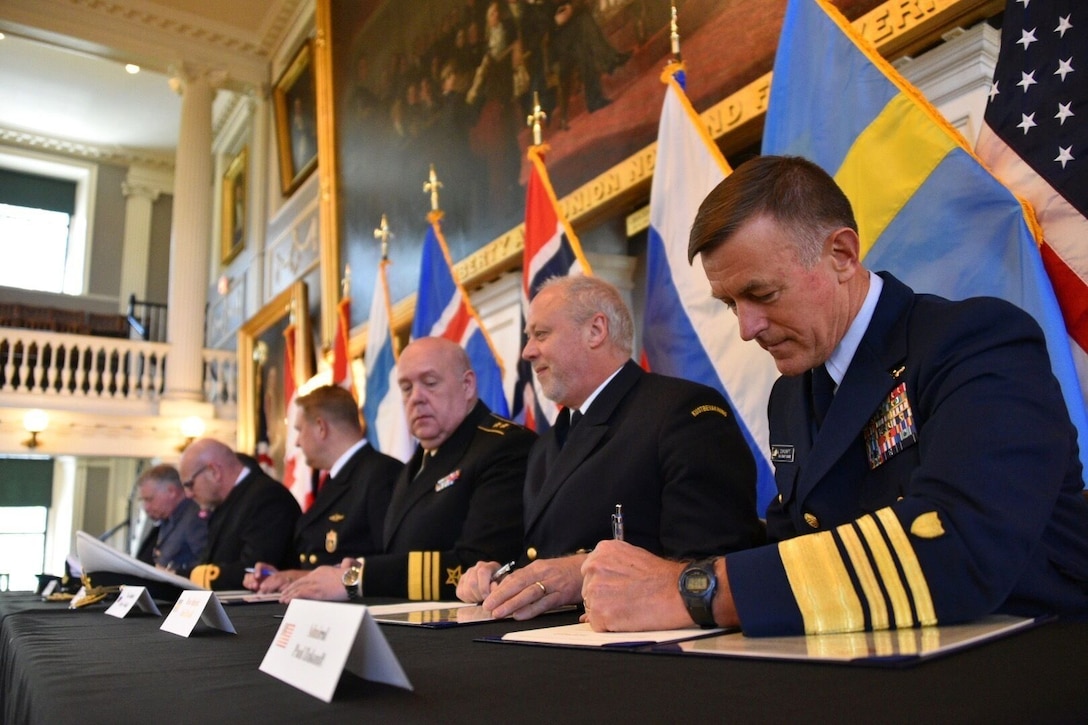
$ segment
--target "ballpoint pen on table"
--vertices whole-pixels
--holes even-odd
[[[622,510],[622,504],[616,504],[615,508],[615,512],[612,516],[612,523],[613,539],[619,541],[623,541],[625,536],[624,525],[624,518]]]

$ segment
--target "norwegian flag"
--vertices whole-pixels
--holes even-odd
[[[542,284],[549,278],[577,274],[591,275],[592,271],[577,237],[560,210],[557,198],[549,180],[544,160],[547,146],[530,146],[527,154],[531,165],[527,188],[522,290],[521,289],[522,327],[524,331],[529,304]],[[513,398],[514,419],[531,429],[542,433],[550,427],[558,412],[558,406],[543,396],[530,364],[519,358],[518,375]],[[523,334],[522,349],[527,341]]]
[[[434,211],[429,216],[430,225],[423,244],[419,288],[411,335],[413,339],[430,336],[443,337],[458,343],[465,349],[476,375],[478,396],[492,411],[501,416],[510,415],[503,387],[503,365],[483,325],[467,294],[456,277],[448,247],[442,232],[440,223],[442,212]]]

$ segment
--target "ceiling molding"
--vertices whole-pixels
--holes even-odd
[[[139,165],[161,170],[173,170],[175,160],[173,155],[153,153],[116,147],[106,148],[40,136],[22,131],[0,128],[0,143],[25,149],[48,152],[97,162],[123,166]]]
[[[314,0],[268,0],[260,28],[252,32],[182,10],[150,2],[107,0],[5,0],[0,15],[7,26],[27,36],[109,58],[134,62],[165,73],[170,65],[182,62],[223,70],[236,80],[257,86],[268,82],[269,61],[286,30],[304,7],[313,4]]]

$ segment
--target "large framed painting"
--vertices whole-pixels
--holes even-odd
[[[246,208],[248,195],[247,148],[243,147],[239,153],[230,161],[222,179],[222,193],[221,263],[226,266],[238,255],[245,245],[247,230]]]
[[[379,254],[373,231],[384,213],[396,237],[391,247],[390,296],[399,301],[416,290],[419,256],[430,202],[422,189],[432,163],[439,177],[443,227],[455,263],[504,236],[523,222],[529,111],[535,96],[548,116],[544,131],[547,165],[556,193],[561,199],[592,184],[602,187],[580,197],[578,215],[589,225],[622,217],[646,201],[664,87],[660,75],[671,56],[671,4],[675,4],[689,98],[701,113],[769,73],[787,0],[674,0],[416,0],[410,13],[394,0],[318,0],[318,34],[323,38],[322,107],[333,115],[331,131],[335,172],[322,177],[338,207],[323,233],[332,235],[339,269],[347,262],[353,270],[375,270]],[[720,122],[727,127],[758,114],[732,104],[720,112]],[[371,299],[374,275],[354,275],[353,298]],[[852,18],[882,0],[834,0]],[[621,232],[607,236],[600,251],[614,254],[625,241]],[[746,129],[746,148],[758,143],[759,129]],[[361,322],[367,310],[354,308],[352,326]],[[637,183],[622,175],[638,174]]]
[[[384,213],[396,236],[390,250],[391,297],[398,301],[416,290],[419,256],[431,203],[423,190],[432,163],[439,179],[443,229],[456,262],[519,225],[524,215],[525,152],[531,139],[526,119],[536,97],[548,115],[544,139],[550,148],[546,161],[560,197],[653,142],[664,90],[659,75],[670,54],[668,0],[586,0],[528,2],[507,0],[418,0],[410,13],[393,0],[320,0],[319,17],[328,17],[328,79],[336,143],[336,173],[329,176],[339,208],[334,230],[341,269],[346,261],[353,270],[375,269],[379,254],[373,231]],[[707,105],[724,95],[719,78],[738,76],[727,64],[737,64],[746,83],[770,69],[770,58],[753,61],[729,52],[722,39],[735,36],[724,9],[743,4],[729,0],[687,0],[678,4],[690,53],[689,90],[697,106]],[[353,299],[371,299],[374,275],[353,276]],[[772,38],[778,29],[757,21],[751,32]],[[355,306],[352,325],[363,321],[365,306]],[[745,11],[754,20],[759,12]]]
[[[274,87],[273,98],[275,113],[277,143],[280,166],[281,186],[284,196],[290,195],[316,168],[318,161],[317,132],[317,100],[312,41],[307,40],[299,49]]]
[[[306,283],[299,280],[276,296],[240,328],[238,340],[239,373],[237,450],[251,455],[256,455],[258,443],[267,443],[269,453],[281,481],[287,429],[285,391],[284,384],[287,374],[297,381],[307,381],[315,372]],[[287,370],[288,359],[293,363],[293,370]],[[286,335],[289,327],[293,328],[290,340]],[[292,347],[288,358],[288,343]]]

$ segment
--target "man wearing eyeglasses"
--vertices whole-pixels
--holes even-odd
[[[288,489],[259,470],[244,465],[229,447],[213,439],[201,439],[190,445],[181,456],[179,470],[186,493],[208,514],[208,544],[200,559],[201,564],[193,569],[190,578],[199,585],[216,590],[241,589],[246,567],[259,561],[285,567],[289,564],[294,526],[300,514],[299,506]]]

